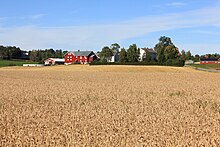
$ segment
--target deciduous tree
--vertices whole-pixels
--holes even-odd
[[[119,52],[120,46],[118,43],[115,43],[111,45],[110,48],[111,49],[113,53],[115,53]]]
[[[170,59],[174,59],[178,57],[179,52],[177,48],[174,46],[169,45],[169,46],[166,47],[164,51],[165,58],[166,60]]]
[[[119,62],[125,63],[126,61],[127,63],[127,53],[125,49],[123,48],[122,48],[119,55]]]
[[[181,53],[181,58],[182,60],[186,60],[186,54],[185,50],[182,50]]]
[[[186,55],[186,59],[189,60],[193,59],[192,58],[192,55],[190,51],[187,51]]]
[[[131,46],[130,44],[128,51],[127,52],[127,56],[128,62],[138,62],[139,55],[137,45],[136,44],[132,44]]]
[[[104,46],[106,47],[103,47],[101,52],[100,53],[101,61],[106,62],[108,62],[111,58],[113,55],[112,51],[108,46]]]
[[[159,63],[164,63],[166,59],[165,56],[164,52],[167,46],[170,46],[175,47],[170,38],[165,36],[161,36],[159,39],[159,43],[156,44],[154,48],[154,49],[157,53],[157,59]]]

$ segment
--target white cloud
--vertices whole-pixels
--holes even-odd
[[[214,8],[209,8],[192,11],[188,12],[173,14],[169,14],[154,16],[148,16],[126,21],[112,24],[85,26],[59,27],[47,27],[28,26],[12,28],[0,28],[0,39],[4,44],[9,45],[15,45],[27,50],[31,49],[56,48],[61,48],[67,50],[75,50],[79,49],[83,50],[100,49],[103,45],[107,45],[113,42],[120,42],[127,39],[134,38],[146,35],[150,33],[155,32],[175,29],[182,28],[187,28],[203,26],[215,26],[220,24],[220,20],[218,18],[218,14],[220,14],[220,7],[216,7]]]
[[[186,51],[190,50],[193,55],[197,54],[201,55],[208,54],[212,53],[210,54],[220,53],[220,43],[218,44],[202,43],[202,42],[198,44],[179,44],[179,46],[178,47],[185,50]]]
[[[220,36],[220,33],[219,32],[215,32],[206,30],[195,30],[191,32],[194,33],[195,33],[207,35],[211,35],[214,36],[212,35],[216,36]]]
[[[176,7],[180,7],[188,5],[186,3],[178,2],[171,2],[173,3],[168,3],[167,6]]]
[[[38,14],[30,16],[31,19],[39,19],[45,16],[45,14]]]

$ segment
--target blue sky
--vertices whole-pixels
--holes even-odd
[[[98,51],[104,46],[117,42],[123,47],[128,48],[131,44],[136,43],[138,47],[153,47],[157,43],[160,36],[166,36],[170,37],[175,45],[181,50],[190,50],[194,54],[220,53],[220,21],[219,17],[220,11],[220,0],[153,0],[112,0],[110,1],[98,0],[26,0],[0,0],[1,5],[0,14],[0,44],[5,46],[14,45],[26,50],[50,48],[68,50],[93,50]]]

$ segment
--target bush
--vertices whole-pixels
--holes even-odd
[[[71,63],[74,64],[81,64],[81,62],[73,62],[75,63]]]
[[[144,62],[109,62],[95,61],[89,64],[92,65],[144,65],[142,66],[150,65],[154,65],[169,66],[184,66],[184,60],[178,59],[170,59],[165,62],[166,63],[161,64],[155,61],[146,62],[142,61]]]
[[[179,67],[184,66],[185,62],[185,61],[179,58],[177,59],[168,59],[165,63],[166,66],[181,66]]]
[[[8,64],[8,66],[15,66],[17,65],[13,63],[9,63],[11,64]]]
[[[173,64],[173,59],[168,59],[165,64],[168,66],[172,66]]]
[[[156,62],[107,62],[107,63],[99,61],[94,62],[90,63],[90,65],[160,65]]]

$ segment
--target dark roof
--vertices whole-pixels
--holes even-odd
[[[70,52],[72,53],[76,56],[87,56],[91,54],[92,53],[94,52],[92,51],[72,51],[74,52]]]
[[[155,53],[156,55],[156,51],[152,49],[146,48],[141,48],[144,50],[148,50],[149,53]]]
[[[201,58],[200,61],[218,61],[218,59],[214,58]]]
[[[113,56],[119,55],[119,52],[115,52],[114,51]]]

